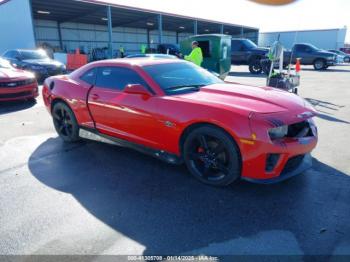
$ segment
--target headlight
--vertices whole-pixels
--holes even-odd
[[[33,84],[36,80],[35,78],[29,78],[24,81],[25,85]]]
[[[286,125],[285,125],[278,127],[269,129],[268,134],[269,132],[269,135],[272,140],[275,139],[282,138],[287,135],[288,131],[288,126]]]

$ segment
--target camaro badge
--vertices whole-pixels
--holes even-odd
[[[175,124],[169,121],[166,121],[164,122],[165,126],[169,127],[173,127],[174,125]]]

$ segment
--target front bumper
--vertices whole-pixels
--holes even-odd
[[[246,177],[242,177],[242,179],[251,182],[261,184],[271,184],[278,183],[300,174],[308,169],[312,167],[312,158],[310,153],[307,153],[309,154],[298,156],[295,157],[300,158],[301,158],[301,161],[295,161],[298,162],[295,166],[291,167],[286,166],[279,176],[278,177],[263,179],[255,179]],[[293,160],[293,158],[290,159]]]
[[[23,86],[14,88],[0,88],[0,101],[7,101],[22,100],[36,98],[38,95],[38,87],[36,83],[27,86]]]
[[[301,111],[289,112],[288,114],[282,113],[253,115],[251,121],[251,129],[254,134],[255,139],[251,139],[248,144],[246,139],[240,140],[241,144],[239,145],[242,153],[242,170],[241,175],[242,179],[256,182],[261,181],[261,183],[269,183],[266,181],[277,182],[283,180],[302,172],[306,169],[310,167],[310,154],[317,144],[318,138],[318,133],[317,128],[312,118],[315,112],[299,110]],[[270,134],[268,130],[283,125],[288,125],[288,132],[284,137],[271,139]]]
[[[333,66],[337,65],[337,61],[331,60],[327,60],[326,64],[328,65],[326,66]]]
[[[62,68],[43,68],[45,69],[35,70],[28,70],[33,73],[34,73],[37,79],[41,81],[51,76],[59,75],[67,73],[66,72],[66,70]]]

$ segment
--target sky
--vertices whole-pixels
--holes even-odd
[[[346,42],[350,43],[350,0],[299,0],[291,4],[283,6],[270,6],[258,4],[249,0],[174,0],[108,0],[117,4],[144,8],[159,11],[167,12],[196,17],[249,26],[260,28],[260,32],[297,30],[341,28],[347,25],[348,31],[346,38]]]

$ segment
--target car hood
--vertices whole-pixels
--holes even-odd
[[[268,48],[264,48],[258,47],[253,50],[263,53],[268,53],[269,51],[269,49]]]
[[[336,56],[336,54],[328,51],[320,50],[316,52],[318,53],[317,54],[325,56],[332,56],[330,57]]]
[[[15,79],[22,79],[34,77],[34,76],[32,73],[21,70],[15,69],[0,68],[0,81]]]
[[[29,64],[39,65],[46,66],[60,66],[63,64],[59,62],[48,58],[49,59],[30,59],[22,60],[22,62]]]
[[[229,109],[239,110],[248,114],[251,112],[258,113],[273,113],[291,111],[289,112],[305,111],[306,101],[300,97],[294,94],[281,90],[269,87],[260,87],[236,84],[224,83],[226,84],[218,84],[202,87],[200,91],[186,94],[176,95],[177,98],[197,103],[202,104]]]

